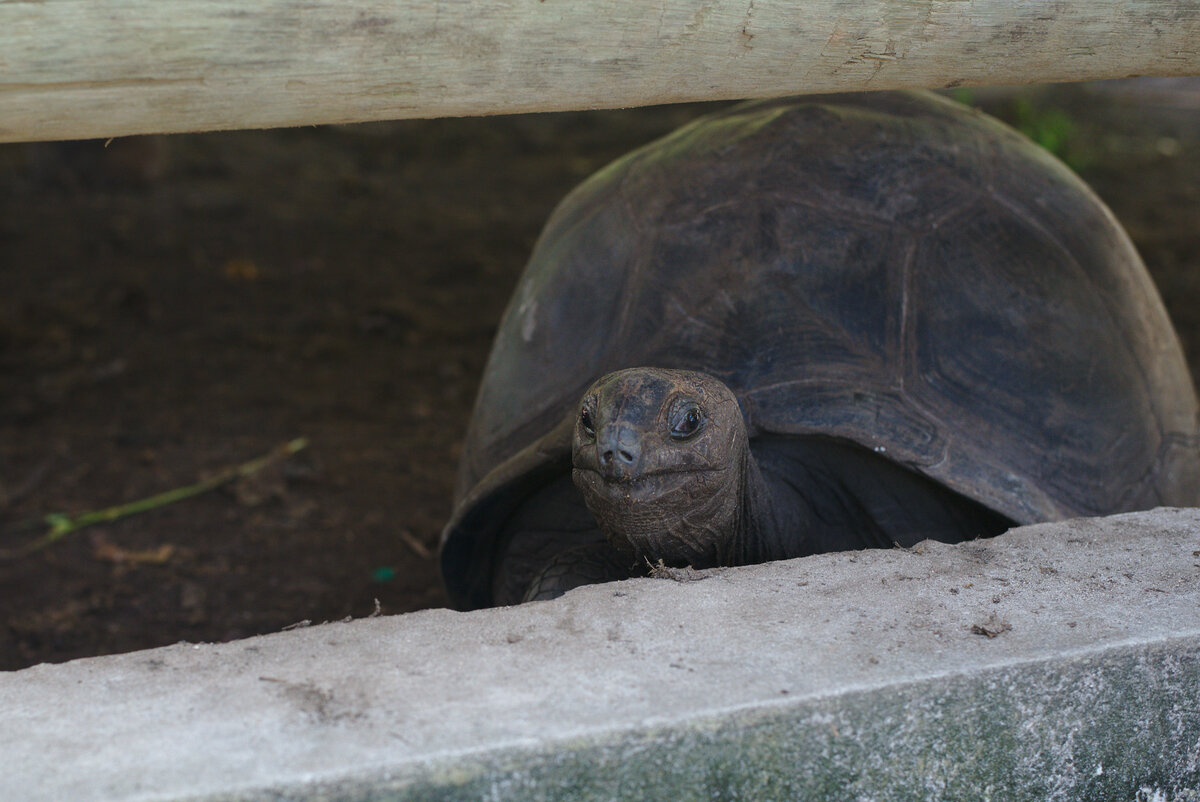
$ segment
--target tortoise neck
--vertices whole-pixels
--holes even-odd
[[[740,497],[729,553],[722,558],[726,565],[745,565],[800,556],[794,548],[787,548],[786,543],[794,542],[811,527],[811,518],[805,514],[806,506],[793,504],[776,496],[775,488],[767,480],[747,442],[743,461]]]
[[[772,516],[772,506],[770,492],[754,457],[746,443],[742,457],[740,485],[740,497],[729,543],[730,552],[722,557],[723,564],[742,565],[758,563],[771,558],[763,556],[769,539],[770,520]]]

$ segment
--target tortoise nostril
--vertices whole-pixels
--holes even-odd
[[[626,424],[604,426],[597,434],[596,460],[601,471],[610,478],[628,478],[637,472],[641,453],[638,430]]]

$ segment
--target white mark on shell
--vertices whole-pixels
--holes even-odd
[[[536,299],[526,299],[517,310],[521,318],[521,322],[520,331],[523,342],[527,344],[531,342],[535,333],[537,326],[536,314],[537,312],[537,303]]]

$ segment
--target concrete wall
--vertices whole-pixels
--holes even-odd
[[[1160,511],[1023,528],[991,541],[834,555],[709,573],[696,582],[649,579],[581,589],[553,602],[463,614],[444,610],[328,625],[218,645],[185,645],[0,674],[0,800],[176,799],[872,799],[1111,799],[1200,800],[1200,510]]]

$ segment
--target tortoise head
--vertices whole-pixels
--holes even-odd
[[[745,424],[736,397],[722,381],[702,373],[649,368],[616,371],[600,379],[582,396],[572,443],[573,479],[602,530],[616,548],[652,562],[703,567],[720,564],[732,547],[741,512],[743,472],[748,454]]]

